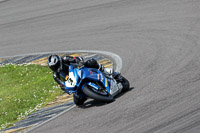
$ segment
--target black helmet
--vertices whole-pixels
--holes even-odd
[[[48,65],[51,70],[59,72],[61,69],[62,71],[62,60],[60,56],[56,55],[51,55],[50,57],[49,55],[48,61]]]

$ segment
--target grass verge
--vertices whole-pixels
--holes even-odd
[[[54,81],[52,77],[52,73],[48,67],[38,65],[30,64],[17,65],[13,64],[10,64],[6,65],[0,65],[0,130],[1,130],[10,126],[15,122],[34,112],[40,108],[44,106],[49,102],[53,100],[58,95],[62,94],[61,90]]]

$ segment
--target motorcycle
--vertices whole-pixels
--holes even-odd
[[[109,74],[111,75],[104,75],[100,70],[93,68],[88,68],[83,66],[79,68],[72,65],[70,65],[69,68],[69,73],[66,77],[62,77],[65,79],[65,91],[69,94],[73,94],[73,98],[74,102],[77,106],[80,106],[89,98],[103,102],[108,103],[113,101],[115,96],[119,94],[123,91],[125,91],[129,89],[129,81],[121,75],[122,74],[115,72]]]

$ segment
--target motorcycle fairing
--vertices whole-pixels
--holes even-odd
[[[66,85],[65,91],[69,94],[73,93],[77,93],[77,89],[78,91],[79,87],[82,91],[85,85],[88,85],[98,90],[99,86],[94,83],[95,82],[101,82],[104,87],[106,88],[108,93],[112,94],[117,92],[117,87],[114,82],[110,79],[105,77],[100,70],[93,68],[91,68],[83,67],[79,69],[77,68],[72,67],[74,66],[69,66],[69,74],[67,80],[65,82],[65,87]],[[114,91],[113,89],[114,87]]]
[[[86,67],[82,69],[81,72],[81,80],[78,86],[79,86],[84,79],[88,79],[92,81],[101,82],[107,90],[110,94],[110,84],[109,86],[110,79],[106,78],[105,77],[102,73],[102,72],[97,69],[93,68],[86,68]],[[80,88],[83,89],[86,84],[85,84]],[[89,83],[86,83],[91,86],[90,83],[91,85],[90,81]],[[96,84],[95,86],[97,86]]]
[[[69,75],[65,76],[67,77],[65,83],[65,87],[66,85],[65,90],[66,92],[70,94],[75,92],[75,88],[76,89],[79,78],[79,76],[77,72],[77,68],[73,68],[73,66],[69,66]]]

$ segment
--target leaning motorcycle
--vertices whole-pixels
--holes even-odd
[[[69,74],[66,76],[62,76],[65,80],[65,91],[69,94],[73,94],[74,102],[77,106],[81,105],[89,98],[103,102],[104,102],[108,103],[113,101],[115,96],[119,94],[123,91],[125,91],[129,89],[129,81],[120,74],[116,72],[111,73],[108,77],[108,75],[103,75],[103,74],[100,70],[93,68],[88,68],[83,66],[79,68],[76,67],[70,64],[69,69]]]

